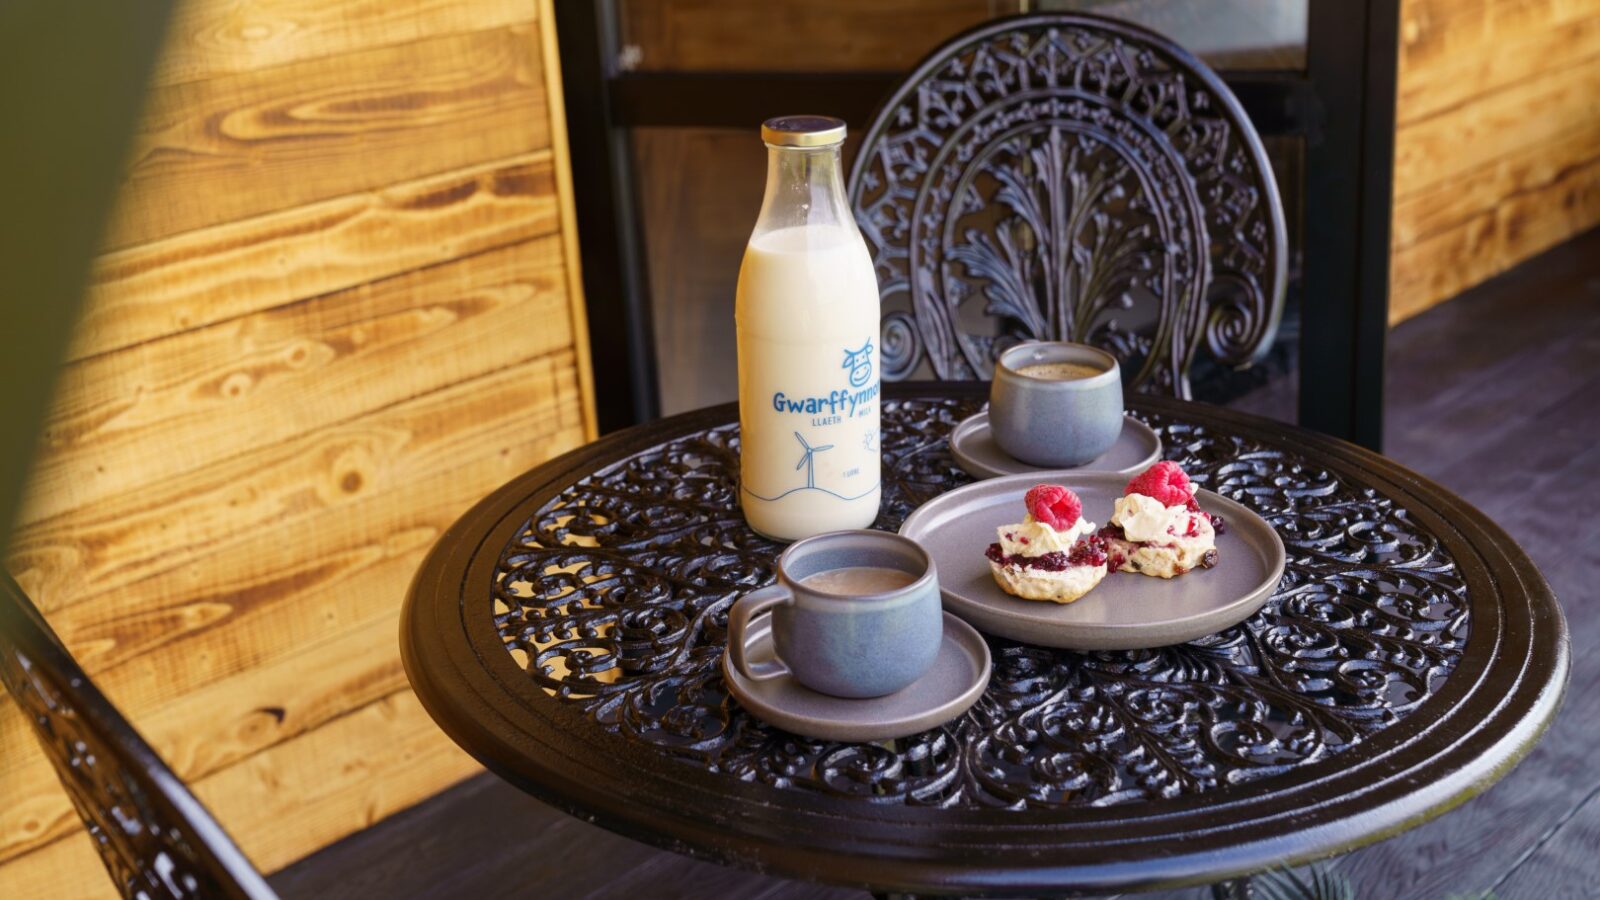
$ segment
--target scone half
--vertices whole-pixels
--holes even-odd
[[[1075,601],[1090,592],[1108,573],[1107,565],[1073,566],[1059,570],[1048,570],[1020,564],[1003,564],[990,561],[991,570],[999,587],[1009,594],[1028,600],[1047,601],[1065,604]]]
[[[1119,571],[1169,579],[1199,568],[1212,568],[1216,563],[1219,554],[1210,542],[1183,542],[1167,544],[1139,543],[1107,537],[1108,554],[1116,562]]]

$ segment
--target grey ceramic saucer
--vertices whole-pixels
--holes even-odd
[[[1052,471],[1016,459],[1005,452],[994,439],[987,411],[982,411],[958,423],[950,434],[949,442],[953,456],[960,467],[976,478],[983,479],[1011,475]],[[1148,426],[1128,415],[1117,441],[1105,454],[1093,461],[1068,471],[1081,472],[1113,472],[1129,478],[1158,461],[1162,454],[1162,444],[1158,435]]]
[[[1023,520],[1023,494],[1040,482],[1062,484],[1074,490],[1083,501],[1084,517],[1101,526],[1109,519],[1115,499],[1121,496],[1127,479],[1118,473],[1057,472],[995,478],[950,491],[920,506],[904,523],[899,533],[920,543],[937,563],[945,607],[987,633],[1040,645],[1083,650],[1142,649],[1181,643],[1203,637],[1245,620],[1264,604],[1281,578],[1286,561],[1283,543],[1271,526],[1248,508],[1209,491],[1197,492],[1201,508],[1225,518],[1225,533],[1217,537],[1218,565],[1210,570],[1199,569],[1170,580],[1132,573],[1112,572],[1090,593],[1070,604],[1023,600],[1004,593],[994,582],[984,551],[996,538],[996,527]]]
[[[944,613],[943,642],[930,670],[909,686],[887,696],[869,699],[843,699],[812,691],[787,676],[754,683],[737,672],[723,653],[722,668],[730,694],[749,712],[765,722],[806,737],[843,741],[879,741],[908,736],[940,725],[964,713],[980,697],[988,683],[992,663],[986,641],[969,625],[948,612]],[[770,614],[753,619],[748,629],[746,646],[750,660],[757,663],[773,658]]]

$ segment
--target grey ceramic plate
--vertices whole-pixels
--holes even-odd
[[[1017,474],[1057,471],[1034,466],[1010,456],[994,440],[986,410],[961,421],[951,432],[949,440],[953,456],[960,467],[976,478],[983,479]],[[1113,472],[1129,477],[1157,462],[1162,455],[1162,444],[1158,435],[1144,423],[1130,416],[1124,418],[1124,425],[1117,441],[1106,453],[1092,462],[1067,471],[1080,472]]]
[[[1024,492],[1039,482],[1062,484],[1077,492],[1084,504],[1084,517],[1103,526],[1127,481],[1121,474],[1068,471],[996,478],[959,488],[923,504],[904,523],[899,532],[921,543],[937,564],[946,609],[988,633],[1034,644],[1081,650],[1139,649],[1178,644],[1208,635],[1247,619],[1269,598],[1286,564],[1283,543],[1270,525],[1246,507],[1206,490],[1197,494],[1202,509],[1225,517],[1225,533],[1217,538],[1219,565],[1168,580],[1131,573],[1112,572],[1088,595],[1070,604],[1022,600],[1004,593],[995,583],[983,551],[996,539],[997,526],[1022,520]]]
[[[838,698],[812,691],[787,676],[753,683],[734,670],[724,652],[722,670],[731,695],[751,713],[768,723],[808,738],[844,741],[879,741],[908,736],[940,725],[964,713],[980,697],[988,683],[992,663],[986,642],[971,626],[946,611],[941,648],[928,672],[904,689],[887,696],[863,700]],[[773,658],[770,614],[754,618],[746,635],[750,661],[758,663]]]

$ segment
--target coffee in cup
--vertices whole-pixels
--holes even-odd
[[[1068,362],[1056,362],[1054,363],[1039,363],[1023,366],[1017,370],[1018,374],[1029,377],[1053,380],[1068,380],[1089,378],[1102,374],[1105,369],[1080,363]]]
[[[934,562],[916,542],[888,532],[863,530],[833,532],[808,538],[790,545],[777,560],[778,582],[742,596],[729,612],[728,635],[730,663],[745,679],[764,680],[789,675],[810,689],[837,697],[866,698],[887,695],[910,685],[932,665],[943,638],[943,613]],[[745,653],[750,621],[770,609],[775,661],[755,663]]]
[[[827,571],[818,572],[802,579],[800,583],[805,587],[817,591],[848,596],[880,593],[899,589],[908,586],[915,581],[915,576],[900,569],[874,566],[853,566]]]

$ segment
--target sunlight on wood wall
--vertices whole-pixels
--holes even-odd
[[[1403,0],[1395,166],[1395,199],[1391,290],[1391,321],[1403,320],[1600,222],[1600,0]]]
[[[257,0],[195,0],[180,8],[158,70],[85,317],[76,333],[9,564],[86,669],[223,822],[258,866],[268,872],[428,796],[477,769],[425,716],[405,683],[397,651],[398,606],[422,554],[451,521],[496,485],[592,436],[593,411],[549,7],[534,0]],[[0,702],[0,897],[112,895],[111,885],[69,803],[8,698]]]

